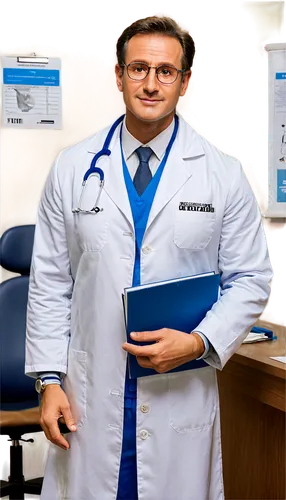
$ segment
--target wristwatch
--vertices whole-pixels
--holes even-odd
[[[47,385],[47,383],[40,378],[37,378],[35,382],[35,387],[36,391],[40,394],[42,394],[45,389]]]
[[[61,374],[57,372],[46,372],[48,371],[40,373],[37,374],[37,378],[35,383],[35,387],[36,391],[40,394],[42,394],[48,384],[49,385],[53,384],[61,385]]]
[[[43,378],[39,377],[36,379],[35,386],[36,391],[40,394],[42,394],[47,386],[53,384],[60,385],[60,379],[58,379],[52,376],[53,377],[48,377],[41,379]]]

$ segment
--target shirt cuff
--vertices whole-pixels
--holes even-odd
[[[195,333],[199,335],[200,336],[204,343],[205,349],[203,353],[200,357],[196,358],[197,360],[201,360],[207,357],[210,351],[210,344],[208,340],[205,335],[200,332],[196,331],[192,332]]]
[[[56,384],[60,385],[61,383],[61,374],[58,372],[38,372],[37,375],[39,379],[40,377],[43,383],[44,381],[46,385],[52,384]]]

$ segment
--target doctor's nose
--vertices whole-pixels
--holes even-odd
[[[145,90],[150,94],[151,94],[158,91],[159,89],[159,82],[156,75],[156,71],[155,68],[150,68],[148,75],[147,75],[143,81],[144,90]]]

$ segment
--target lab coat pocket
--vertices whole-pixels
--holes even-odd
[[[184,433],[192,431],[201,431],[208,428],[213,425],[214,420],[218,403],[218,395],[215,370],[207,367],[207,368],[196,369],[177,373],[169,374],[169,422],[171,427],[178,433]]]
[[[215,212],[186,211],[184,210],[180,210],[176,213],[174,225],[174,242],[178,248],[196,250],[202,250],[208,245],[211,240],[214,231],[215,223]]]
[[[87,353],[83,351],[78,351],[71,348],[69,350],[68,367],[63,386],[71,407],[71,411],[76,423],[77,427],[78,428],[82,427],[86,419],[86,411],[87,399],[86,395],[87,387],[87,371],[86,367],[87,361]]]
[[[108,228],[108,221],[105,213],[103,211],[96,214],[76,214],[75,217],[76,218],[75,222],[76,236],[79,244],[83,251],[93,251],[97,252],[102,250],[107,240]]]

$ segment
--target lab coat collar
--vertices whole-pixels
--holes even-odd
[[[178,112],[179,122],[179,130],[177,138],[178,145],[181,152],[181,157],[185,160],[197,157],[204,156],[205,152],[202,143],[202,139],[197,133],[183,118]]]
[[[161,211],[189,179],[193,176],[193,171],[198,165],[196,160],[205,155],[202,143],[196,132],[187,124],[183,118],[179,115],[179,128],[177,136],[162,175],[151,209],[146,229],[147,230]]]

